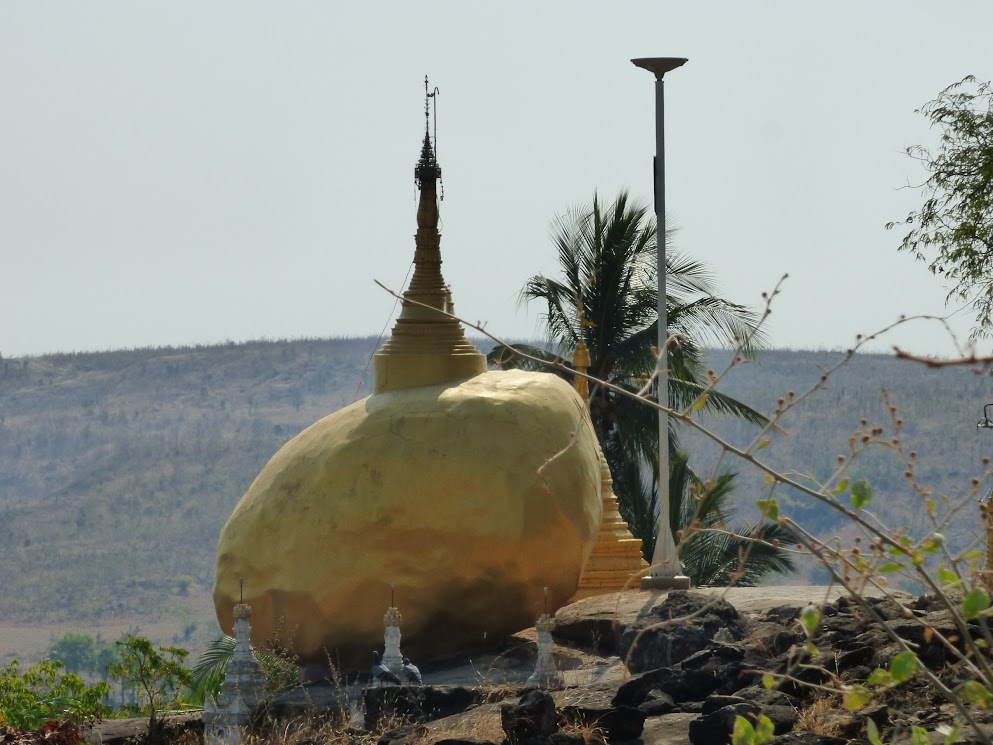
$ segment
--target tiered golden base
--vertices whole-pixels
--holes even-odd
[[[591,596],[630,589],[640,589],[641,578],[648,574],[649,566],[642,556],[642,540],[633,537],[619,512],[617,499],[612,490],[612,480],[606,460],[601,452],[600,461],[603,516],[597,541],[584,567],[577,592],[572,596],[573,601]]]

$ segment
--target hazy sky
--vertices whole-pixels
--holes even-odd
[[[898,187],[922,178],[902,146],[935,140],[916,108],[965,74],[993,78],[993,2],[969,2],[501,2],[42,2],[0,3],[0,354],[11,355],[283,337],[378,334],[389,319],[394,300],[373,284],[374,277],[399,290],[413,254],[415,195],[412,171],[423,130],[423,75],[439,87],[438,149],[444,175],[443,266],[460,313],[505,336],[535,336],[541,308],[518,308],[517,293],[530,274],[557,271],[548,231],[552,217],[599,191],[608,198],[624,187],[649,200],[654,136],[654,79],[628,61],[638,56],[687,56],[687,65],[666,77],[667,195],[679,246],[712,265],[726,297],[752,305],[788,271],[770,328],[776,346],[838,348],[904,314],[945,314],[945,287],[918,262],[896,251],[901,235],[882,229],[920,202],[918,193]],[[949,353],[945,332],[923,323],[890,339],[924,353]],[[966,311],[955,316],[957,329],[968,329],[972,319]]]

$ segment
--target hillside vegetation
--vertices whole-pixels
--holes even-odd
[[[368,393],[375,339],[303,340],[54,355],[0,360],[0,623],[95,622],[112,618],[167,619],[175,614],[177,631],[195,617],[209,616],[217,536],[226,518],[260,469],[281,445],[312,422]],[[990,379],[962,368],[939,372],[881,355],[860,355],[828,382],[828,386],[784,419],[784,429],[760,455],[781,468],[824,477],[863,417],[891,428],[879,392],[886,387],[905,422],[903,440],[920,454],[919,480],[952,497],[965,492],[973,475],[981,475],[980,457],[993,451],[993,434],[974,428],[990,393]],[[818,380],[821,368],[836,361],[838,352],[769,351],[756,362],[735,368],[721,385],[728,393],[767,412],[787,390],[802,391]],[[906,489],[902,464],[881,454],[857,463],[852,475],[870,480],[876,491],[875,505],[892,525],[920,526],[924,510]],[[762,479],[739,464],[727,463],[740,474],[738,492],[743,517],[753,516]],[[836,519],[799,498],[788,509],[821,531],[834,530]],[[697,469],[707,471],[718,451],[697,434],[683,435]],[[949,536],[966,543],[976,534],[975,509],[970,505]],[[736,444],[749,441],[754,430],[736,421],[718,421],[713,424]],[[712,352],[714,369],[726,362],[727,352]],[[193,609],[181,599],[196,598]]]
[[[883,441],[897,437],[905,453],[915,452],[914,481],[933,492],[935,500],[945,497],[962,508],[943,532],[957,549],[984,539],[980,532],[978,505],[968,499],[974,477],[981,479],[980,495],[989,495],[991,482],[984,477],[983,457],[993,455],[993,431],[976,429],[985,403],[993,400],[990,376],[967,367],[935,369],[882,354],[859,354],[829,377],[823,387],[780,419],[783,431],[769,435],[769,443],[757,456],[780,471],[823,481],[837,464],[839,454],[851,459],[850,441],[859,442],[863,432],[862,420],[883,429]],[[768,413],[792,390],[797,396],[817,385],[823,372],[835,365],[843,356],[841,352],[769,350],[755,362],[734,367],[721,381],[720,389]],[[919,536],[931,531],[922,498],[909,487],[906,462],[896,448],[876,446],[852,460],[846,477],[867,480],[875,491],[870,509],[890,528],[905,528]],[[839,514],[786,488],[775,493],[783,511],[823,539],[847,528]],[[738,472],[737,496],[743,514],[758,517],[754,502],[768,486],[762,474],[748,465],[727,456],[721,465]],[[744,447],[756,437],[754,428],[733,419],[709,420],[708,424],[732,444]],[[698,468],[706,470],[716,459],[720,449],[698,433],[688,433],[684,439]],[[722,373],[731,361],[730,352],[710,351],[709,360],[715,372]],[[813,581],[827,581],[824,575],[806,577]]]
[[[192,348],[149,349],[8,359],[0,363],[0,540],[5,558],[0,564],[0,621],[93,621],[113,616],[153,619],[171,604],[169,598],[211,589],[218,533],[235,504],[268,459],[287,440],[309,424],[367,393],[365,369],[376,342],[372,338],[259,342]]]

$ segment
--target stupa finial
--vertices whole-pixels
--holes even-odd
[[[429,78],[425,75],[425,103],[424,107],[425,121],[425,129],[420,158],[415,167],[415,182],[419,189],[423,189],[424,183],[429,180],[438,181],[441,177],[441,170],[437,160],[435,151],[437,140],[437,96],[440,92],[437,86],[429,93]],[[433,139],[430,132],[430,103],[433,99],[435,103],[435,131]]]
[[[486,371],[485,357],[466,339],[460,323],[454,318],[450,287],[446,285],[441,269],[438,199],[438,184],[441,174],[430,132],[430,103],[437,100],[438,87],[429,92],[429,81],[425,76],[425,131],[420,157],[415,167],[415,181],[420,193],[417,214],[413,276],[403,296],[402,308],[390,338],[376,354],[374,361],[374,393],[380,393],[397,389],[429,385],[469,378]]]

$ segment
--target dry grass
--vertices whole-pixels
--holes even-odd
[[[560,731],[569,734],[577,734],[583,737],[585,745],[604,745],[607,741],[605,730],[594,723],[588,723],[576,720],[572,721],[560,722]]]
[[[275,722],[262,731],[250,733],[244,741],[245,745],[344,745],[350,742],[351,738],[339,720],[312,716],[306,716],[283,721]]]
[[[417,745],[424,745],[444,739],[457,738],[473,738],[499,742],[503,741],[505,737],[502,726],[500,708],[500,703],[485,704],[465,712],[431,722],[426,725],[427,731],[426,735],[417,741]]]
[[[841,732],[841,723],[836,715],[841,704],[841,700],[833,696],[827,696],[818,699],[809,706],[801,710],[794,726],[794,730],[809,732],[816,735],[827,736],[839,736]]]

